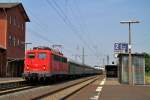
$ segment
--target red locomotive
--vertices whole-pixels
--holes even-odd
[[[59,77],[60,78],[64,77],[64,78],[68,77],[72,77],[85,76],[90,75],[101,74],[102,71],[96,69],[84,64],[77,63],[73,61],[67,61],[67,58],[63,56],[63,54],[59,52],[53,50],[47,47],[34,47],[34,49],[32,50],[28,50],[26,53],[25,63],[24,72],[24,76],[26,80],[44,80],[55,79]]]
[[[24,72],[24,77],[27,79],[36,79],[40,80],[38,79],[48,78],[54,75],[59,75],[64,76],[68,74],[68,69],[67,58],[63,56],[63,54],[59,52],[57,52],[47,47],[34,47],[34,49],[32,50],[28,50],[26,53],[25,63]]]

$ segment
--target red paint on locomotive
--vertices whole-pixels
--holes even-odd
[[[46,77],[51,77],[53,75],[63,75],[68,74],[68,67],[67,58],[63,56],[63,54],[59,52],[57,52],[51,49],[34,49],[32,50],[28,50],[26,53],[25,63],[24,72],[24,76],[27,77],[39,77],[37,78]]]

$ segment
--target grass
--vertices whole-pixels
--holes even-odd
[[[145,79],[146,83],[149,83],[150,85],[150,72],[146,73],[145,74]]]

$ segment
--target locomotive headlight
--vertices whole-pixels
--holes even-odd
[[[29,67],[27,65],[26,69],[29,70]]]
[[[44,71],[46,68],[47,67],[43,67]]]
[[[44,71],[46,68],[46,66],[44,64],[43,67]]]

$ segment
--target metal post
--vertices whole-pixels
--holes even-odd
[[[130,85],[134,83],[133,82],[132,79],[133,81],[132,77],[133,79],[132,74],[132,63],[131,59],[132,61],[131,54],[131,24],[130,26],[131,23],[129,21],[129,46],[128,46],[129,48],[129,52],[128,63],[129,77],[129,83]]]
[[[107,55],[107,65],[109,65],[109,55]]]
[[[75,57],[75,61],[77,61],[77,57],[78,55],[76,53]]]
[[[105,64],[105,59],[103,57],[103,67]]]
[[[121,21],[120,23],[124,24],[128,24],[129,26],[129,42],[128,49],[129,47],[128,55],[129,53],[128,62],[128,69],[129,75],[128,73],[129,77],[129,83],[130,85],[134,85],[134,81],[132,80],[134,80],[133,75],[133,70],[132,61],[131,48],[131,24],[135,23],[139,23],[139,21],[129,20],[131,21]]]
[[[82,57],[82,64],[86,63],[85,62],[84,56],[85,58],[84,51],[84,46],[83,49],[82,54],[83,52]]]
[[[25,42],[24,45],[25,43],[25,52],[27,50],[27,46],[30,44],[31,44],[33,43],[29,43]]]

